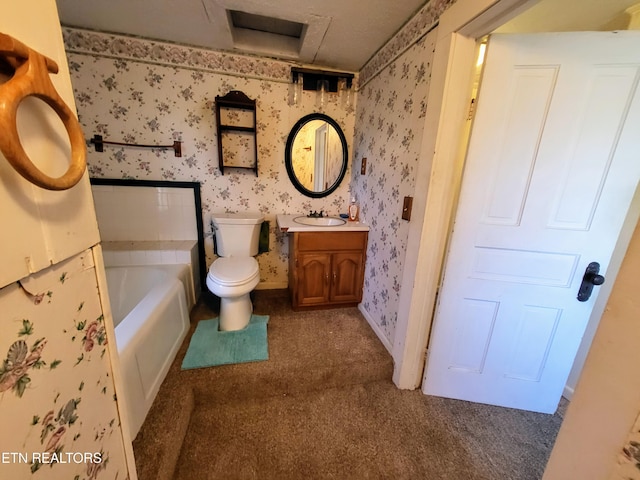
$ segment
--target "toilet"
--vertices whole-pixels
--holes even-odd
[[[209,291],[220,298],[219,329],[223,331],[241,330],[247,326],[251,318],[252,308],[250,293],[258,284],[260,280],[258,263],[254,257],[258,253],[260,230],[265,215],[254,213],[240,213],[236,214],[223,213],[211,215],[214,227],[218,258],[212,263],[207,275],[206,284]]]

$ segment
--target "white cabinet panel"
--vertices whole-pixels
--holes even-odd
[[[77,185],[67,191],[48,191],[32,185],[13,170],[1,153],[0,155],[0,251],[10,253],[4,256],[0,273],[0,287],[67,258],[99,242],[99,236],[87,173]],[[49,75],[54,86],[67,105],[75,112],[75,104],[59,22],[49,21],[57,16],[55,3],[30,0],[18,2],[3,2],[0,8],[0,32],[7,34],[55,61],[59,68],[59,74]],[[55,113],[40,100],[29,98],[22,102],[18,109],[18,127],[23,147],[35,165],[51,176],[59,176],[66,171],[70,156],[70,149],[66,132],[62,123]]]

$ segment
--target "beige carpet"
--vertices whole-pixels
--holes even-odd
[[[299,313],[291,311],[285,291],[258,291],[254,299],[255,313],[271,315],[268,326],[269,361],[184,371],[179,368],[188,344],[187,337],[134,444],[139,480],[162,479],[450,479],[537,479],[541,477],[561,421],[558,417],[426,396],[417,391],[400,391],[391,382],[392,360],[357,309],[353,308]],[[192,313],[192,332],[197,320],[214,316],[216,307],[202,302]]]

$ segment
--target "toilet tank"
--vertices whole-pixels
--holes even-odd
[[[264,215],[259,213],[244,212],[242,213],[227,213],[213,214],[212,219],[215,230],[215,238],[218,256],[224,257],[241,256],[254,256],[258,254],[259,238],[261,225],[264,220]]]

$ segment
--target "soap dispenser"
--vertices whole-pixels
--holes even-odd
[[[355,197],[351,197],[351,202],[348,209],[349,221],[353,221],[355,222],[359,221],[359,208],[357,203]]]

